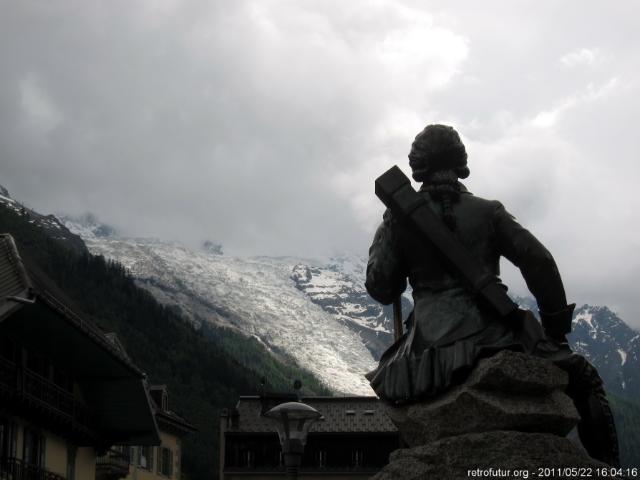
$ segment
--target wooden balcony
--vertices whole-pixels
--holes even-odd
[[[13,458],[0,458],[0,480],[65,480],[65,477],[55,474],[36,465],[24,462],[21,460]]]
[[[34,414],[76,430],[83,435],[91,435],[91,416],[87,406],[75,399],[72,393],[60,387],[50,380],[28,369],[22,367],[0,356],[0,398],[3,397],[29,416]]]
[[[116,448],[112,448],[103,455],[96,458],[96,480],[117,480],[126,477],[129,472],[129,467],[130,461],[128,453],[128,449],[122,450]]]

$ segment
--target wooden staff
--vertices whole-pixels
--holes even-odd
[[[402,312],[401,295],[394,300],[393,305],[394,329],[394,340],[397,341],[403,334],[402,316]]]

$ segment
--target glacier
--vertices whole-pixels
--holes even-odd
[[[96,235],[94,226],[65,219],[66,227],[84,240],[90,252],[118,262],[124,266],[142,287],[148,289],[163,304],[179,306],[187,318],[197,325],[206,322],[235,329],[259,339],[273,352],[284,352],[304,368],[311,372],[336,393],[358,395],[374,395],[364,374],[376,367],[376,362],[358,335],[339,319],[308,299],[307,295],[297,287],[292,277],[293,268],[301,263],[313,264],[318,261],[289,257],[237,257],[192,250],[178,243],[145,238],[130,238]]]

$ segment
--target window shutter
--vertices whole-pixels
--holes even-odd
[[[180,478],[181,458],[181,450],[180,443],[178,443],[177,449],[176,451],[175,462],[176,478]]]
[[[38,435],[39,445],[39,466],[43,468],[45,468],[46,464],[46,438],[40,431]]]
[[[16,457],[17,455],[17,440],[18,428],[18,424],[14,422],[11,422],[11,437],[10,456],[12,457]]]
[[[31,433],[29,429],[25,427],[23,430],[23,444],[22,448],[23,452],[22,456],[23,462],[30,463],[32,459],[31,448],[31,444],[30,439]]]
[[[74,445],[68,444],[67,449],[67,480],[75,480],[76,476],[75,477],[76,468],[75,468],[77,453],[77,447]]]

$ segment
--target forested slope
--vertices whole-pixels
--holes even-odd
[[[219,416],[221,409],[233,406],[241,394],[258,394],[262,377],[268,377],[268,389],[289,390],[294,378],[302,379],[304,394],[325,394],[329,393],[314,377],[288,362],[286,358],[273,356],[258,342],[234,332],[209,327],[204,331],[195,330],[174,311],[161,305],[147,292],[137,286],[122,266],[90,254],[86,250],[58,237],[30,222],[30,212],[18,212],[0,206],[0,232],[12,234],[25,261],[36,265],[58,285],[73,305],[107,332],[116,332],[135,364],[148,374],[150,382],[165,384],[169,387],[171,407],[198,427],[199,431],[185,438],[183,449],[183,468],[186,479],[214,479],[217,469]]]

